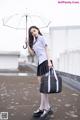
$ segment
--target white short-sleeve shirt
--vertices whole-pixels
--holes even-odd
[[[37,39],[38,40],[34,39],[33,46],[33,50],[34,50],[36,55],[38,59],[39,64],[40,64],[46,60],[47,60],[47,56],[45,50],[45,46],[49,45],[48,44],[47,41],[43,36],[39,35],[38,35]]]

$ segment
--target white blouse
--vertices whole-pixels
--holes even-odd
[[[39,64],[40,64],[46,60],[48,59],[45,51],[45,46],[49,45],[48,44],[47,41],[43,36],[39,35],[38,35],[37,39],[34,38],[33,46],[33,50],[34,50],[36,55],[38,59]]]

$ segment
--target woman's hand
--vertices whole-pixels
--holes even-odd
[[[51,68],[52,66],[51,62],[52,61],[48,60],[48,67]]]

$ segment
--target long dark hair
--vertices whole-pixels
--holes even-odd
[[[31,29],[34,28],[38,30],[38,34],[41,35],[42,35],[42,34],[39,29],[39,28],[35,26],[31,26],[29,29],[28,34],[28,39],[30,48],[32,49],[33,45],[33,39],[34,39],[31,32]]]

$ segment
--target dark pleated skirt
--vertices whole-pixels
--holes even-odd
[[[37,76],[41,76],[47,73],[48,71],[49,73],[48,61],[49,60],[45,60],[44,62],[39,65],[38,64],[37,71]]]

